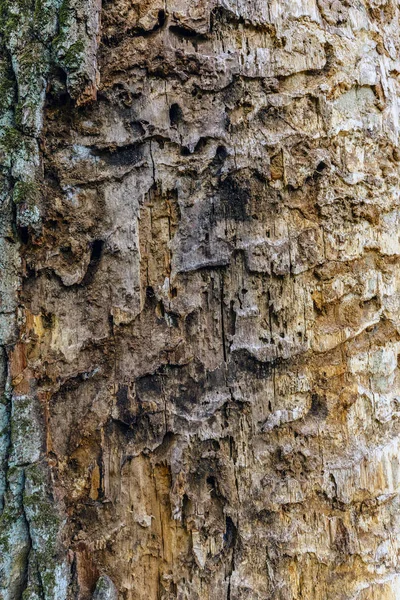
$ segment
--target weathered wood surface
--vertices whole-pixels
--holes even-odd
[[[0,597],[5,600],[257,600],[394,600],[400,598],[399,525],[400,308],[399,55],[399,2],[395,0],[174,0],[170,1],[98,0],[1,0],[0,119],[1,202],[0,229],[2,372],[3,401],[0,405]]]

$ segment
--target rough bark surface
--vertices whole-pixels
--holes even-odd
[[[395,600],[400,598],[399,551],[400,320],[399,41],[400,13],[398,0],[102,0],[40,0],[0,0],[0,265],[1,399],[0,410],[0,597],[5,600]]]

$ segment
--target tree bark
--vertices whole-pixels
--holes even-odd
[[[399,524],[400,341],[399,134],[399,1],[393,0],[102,0],[38,0],[0,0],[0,337],[0,599],[8,600],[395,600],[400,599]]]

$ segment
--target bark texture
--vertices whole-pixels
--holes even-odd
[[[400,13],[398,0],[102,0],[43,0],[0,0],[0,266],[1,398],[0,417],[0,597],[5,600],[399,600],[400,385],[398,363],[400,348],[400,151],[398,143]]]

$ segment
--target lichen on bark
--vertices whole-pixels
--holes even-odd
[[[40,151],[47,84],[57,69],[55,39],[62,28],[59,16],[60,8],[57,0],[15,1],[2,0],[0,4],[0,44],[1,48],[0,71],[0,165],[1,169],[0,244],[2,272],[0,318],[1,370],[0,385],[1,397],[0,412],[0,595],[4,600],[67,599],[71,567],[67,560],[67,549],[61,541],[65,520],[62,503],[56,500],[46,447],[46,411],[37,389],[35,374],[27,363],[27,326],[29,318],[21,301],[21,289],[24,272],[21,257],[29,236],[40,236],[43,166]],[[77,70],[84,72],[83,56],[71,66],[65,65],[66,76]]]

